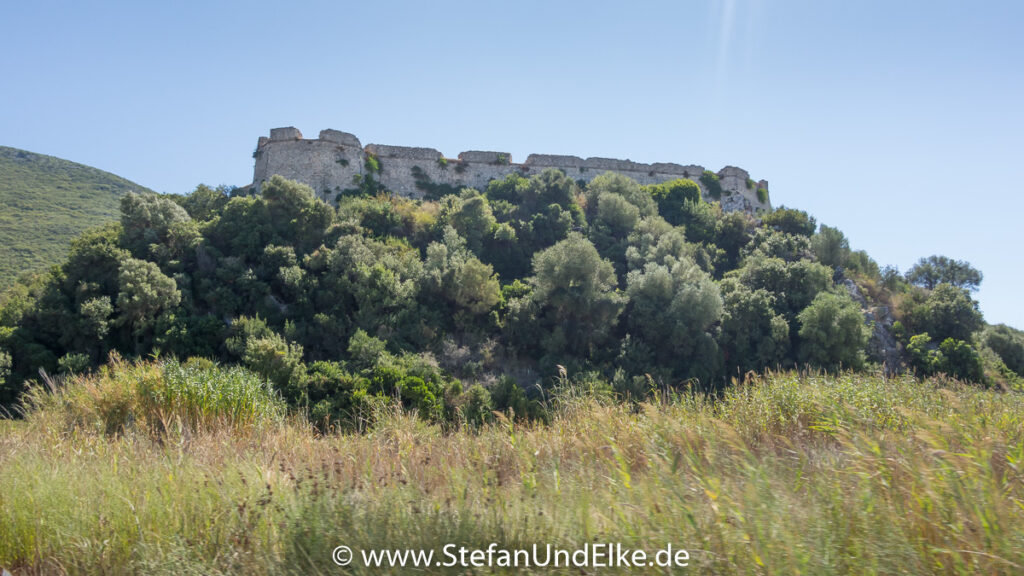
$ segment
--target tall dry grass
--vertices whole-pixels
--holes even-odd
[[[366,434],[318,436],[300,422],[276,420],[265,426],[205,426],[190,434],[107,433],[96,427],[53,427],[66,420],[66,405],[43,403],[22,422],[4,422],[0,441],[0,565],[25,573],[340,573],[329,557],[334,546],[440,549],[446,543],[485,548],[492,541],[507,549],[545,542],[571,548],[593,541],[619,542],[628,547],[656,549],[668,543],[690,550],[693,570],[719,574],[1018,574],[1024,572],[1024,398],[952,384],[862,375],[823,376],[786,373],[767,376],[733,388],[717,400],[691,395],[631,408],[572,392],[558,396],[548,425],[500,421],[482,428],[449,433],[403,413],[384,414]],[[355,564],[350,573],[390,573]],[[549,567],[532,573],[560,573]]]
[[[195,359],[182,363],[175,359],[154,362],[144,361],[128,362],[115,355],[94,375],[80,375],[61,382],[44,375],[43,383],[30,387],[24,399],[27,414],[34,419],[50,419],[47,423],[60,429],[97,431],[109,434],[137,432],[158,436],[170,431],[187,434],[209,429],[238,429],[261,426],[282,420],[286,406],[273,392],[267,381],[241,367],[222,367],[205,359]]]

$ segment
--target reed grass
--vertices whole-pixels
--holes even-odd
[[[165,429],[157,436],[137,427],[111,431],[67,415],[78,402],[39,401],[22,422],[0,422],[0,564],[17,573],[122,574],[196,573],[381,574],[409,572],[351,565],[345,573],[331,562],[331,550],[342,543],[353,548],[440,548],[446,543],[485,548],[491,541],[506,549],[546,543],[572,548],[594,540],[653,550],[669,543],[690,551],[693,572],[724,574],[1024,574],[1024,397],[943,382],[860,374],[828,375],[781,373],[755,378],[714,398],[688,394],[632,407],[577,392],[563,392],[552,403],[548,424],[515,422],[503,417],[484,427],[448,431],[397,411],[379,416],[376,427],[362,434],[319,435],[299,420],[274,417],[259,426],[234,424],[252,419],[218,417],[188,433]],[[153,364],[120,365],[137,378],[155,380]],[[580,569],[522,568],[507,573],[580,573]],[[158,406],[190,406],[185,414],[204,413],[191,404],[154,402]]]

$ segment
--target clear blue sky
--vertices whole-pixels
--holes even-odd
[[[355,133],[365,143],[431,146],[451,156],[469,148],[509,151],[517,162],[533,151],[698,164],[714,169],[734,164],[770,181],[773,202],[807,210],[822,223],[838,227],[879,262],[907,268],[920,257],[938,253],[970,261],[986,274],[978,296],[987,319],[1024,328],[1024,310],[1018,297],[1024,284],[1020,237],[1024,200],[1024,2],[757,0],[574,3],[546,2],[7,2],[0,44],[0,143],[96,166],[160,191],[184,193],[201,183],[242,185],[251,181],[254,143],[272,127],[294,125],[310,137],[329,127]]]

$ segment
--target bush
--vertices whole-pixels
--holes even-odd
[[[941,363],[940,354],[937,349],[931,343],[931,336],[925,332],[911,337],[907,347],[907,352],[911,366],[919,376],[927,376],[936,373]]]
[[[63,374],[78,374],[84,372],[89,369],[91,365],[91,361],[87,355],[78,353],[69,353],[58,359],[58,371]]]
[[[1005,325],[995,325],[987,328],[982,337],[982,343],[996,353],[1006,366],[1018,375],[1024,377],[1024,332],[1015,330]]]
[[[952,338],[946,338],[939,347],[933,344],[931,337],[927,332],[912,337],[907,349],[911,365],[920,377],[924,377],[942,373],[967,381],[979,383],[984,381],[983,366],[979,353],[970,343]]]
[[[381,164],[379,160],[375,155],[370,153],[366,153],[365,160],[365,166],[366,170],[370,173],[379,173],[381,170]]]
[[[843,265],[847,260],[850,254],[849,242],[840,230],[822,224],[818,233],[811,237],[811,247],[819,262],[832,268]]]
[[[247,340],[243,360],[245,366],[272,382],[276,388],[284,394],[290,401],[295,402],[298,392],[297,388],[300,384],[305,374],[305,366],[302,361],[304,348],[300,345],[289,342],[277,334],[273,335]]]
[[[928,333],[939,342],[948,338],[967,341],[971,340],[973,334],[983,326],[983,319],[978,307],[978,303],[972,299],[966,289],[956,287],[949,284],[940,284],[921,301],[920,297],[907,299],[904,307],[909,308],[904,315],[904,322],[912,333]]]
[[[762,224],[779,231],[791,234],[801,235],[809,237],[813,235],[817,227],[816,220],[805,212],[780,206],[779,208],[765,215],[762,219]]]
[[[11,361],[11,356],[7,353],[1,350],[0,351],[0,389],[4,389],[6,382],[10,375]]]
[[[478,426],[492,420],[493,403],[490,392],[480,384],[475,384],[458,396],[453,403],[458,415],[465,424],[472,426]]]
[[[517,419],[529,419],[539,416],[542,411],[541,405],[536,401],[528,398],[523,390],[512,377],[502,376],[491,395],[494,410]]]
[[[643,187],[654,199],[658,206],[659,215],[674,226],[682,225],[685,220],[685,203],[690,202],[701,202],[701,189],[693,180],[684,179],[678,179],[667,182]]]
[[[700,177],[700,181],[708,192],[710,197],[716,200],[720,199],[723,193],[719,177],[713,171],[705,170]]]
[[[834,370],[842,368],[860,369],[864,364],[864,349],[868,336],[861,311],[855,302],[845,293],[841,294],[822,292],[816,296],[810,305],[799,314],[798,318],[801,326],[799,331],[801,360],[826,369]]]
[[[962,340],[956,340],[948,338],[942,342],[939,348],[944,360],[939,370],[948,374],[966,381],[979,383],[983,381],[983,369],[981,359],[976,349],[969,343]]]
[[[728,280],[723,283],[724,304],[720,338],[721,345],[725,353],[727,374],[734,376],[752,370],[760,370],[766,367],[775,367],[783,362],[790,348],[789,326],[785,318],[775,312],[775,297],[764,289],[752,290],[736,281]]]

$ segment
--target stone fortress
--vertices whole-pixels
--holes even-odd
[[[456,159],[446,158],[436,149],[370,144],[364,147],[355,135],[335,130],[322,130],[317,139],[304,139],[300,131],[294,127],[272,128],[269,137],[260,137],[254,154],[255,162],[253,188],[258,191],[261,183],[275,174],[309,185],[324,201],[333,202],[341,191],[356,188],[364,178],[372,178],[385,189],[402,196],[421,198],[429,191],[445,190],[455,192],[464,186],[484,191],[489,181],[514,173],[527,177],[549,168],[561,169],[569,178],[588,182],[598,175],[609,171],[623,174],[642,184],[654,184],[687,177],[699,184],[706,201],[719,201],[724,209],[730,211],[741,210],[752,213],[771,209],[767,181],[754,182],[744,169],[728,166],[716,172],[721,190],[718,198],[713,198],[714,193],[701,178],[705,171],[702,166],[667,163],[646,164],[623,160],[556,155],[530,154],[522,164],[513,163],[509,153],[488,151],[468,151],[460,153]]]

